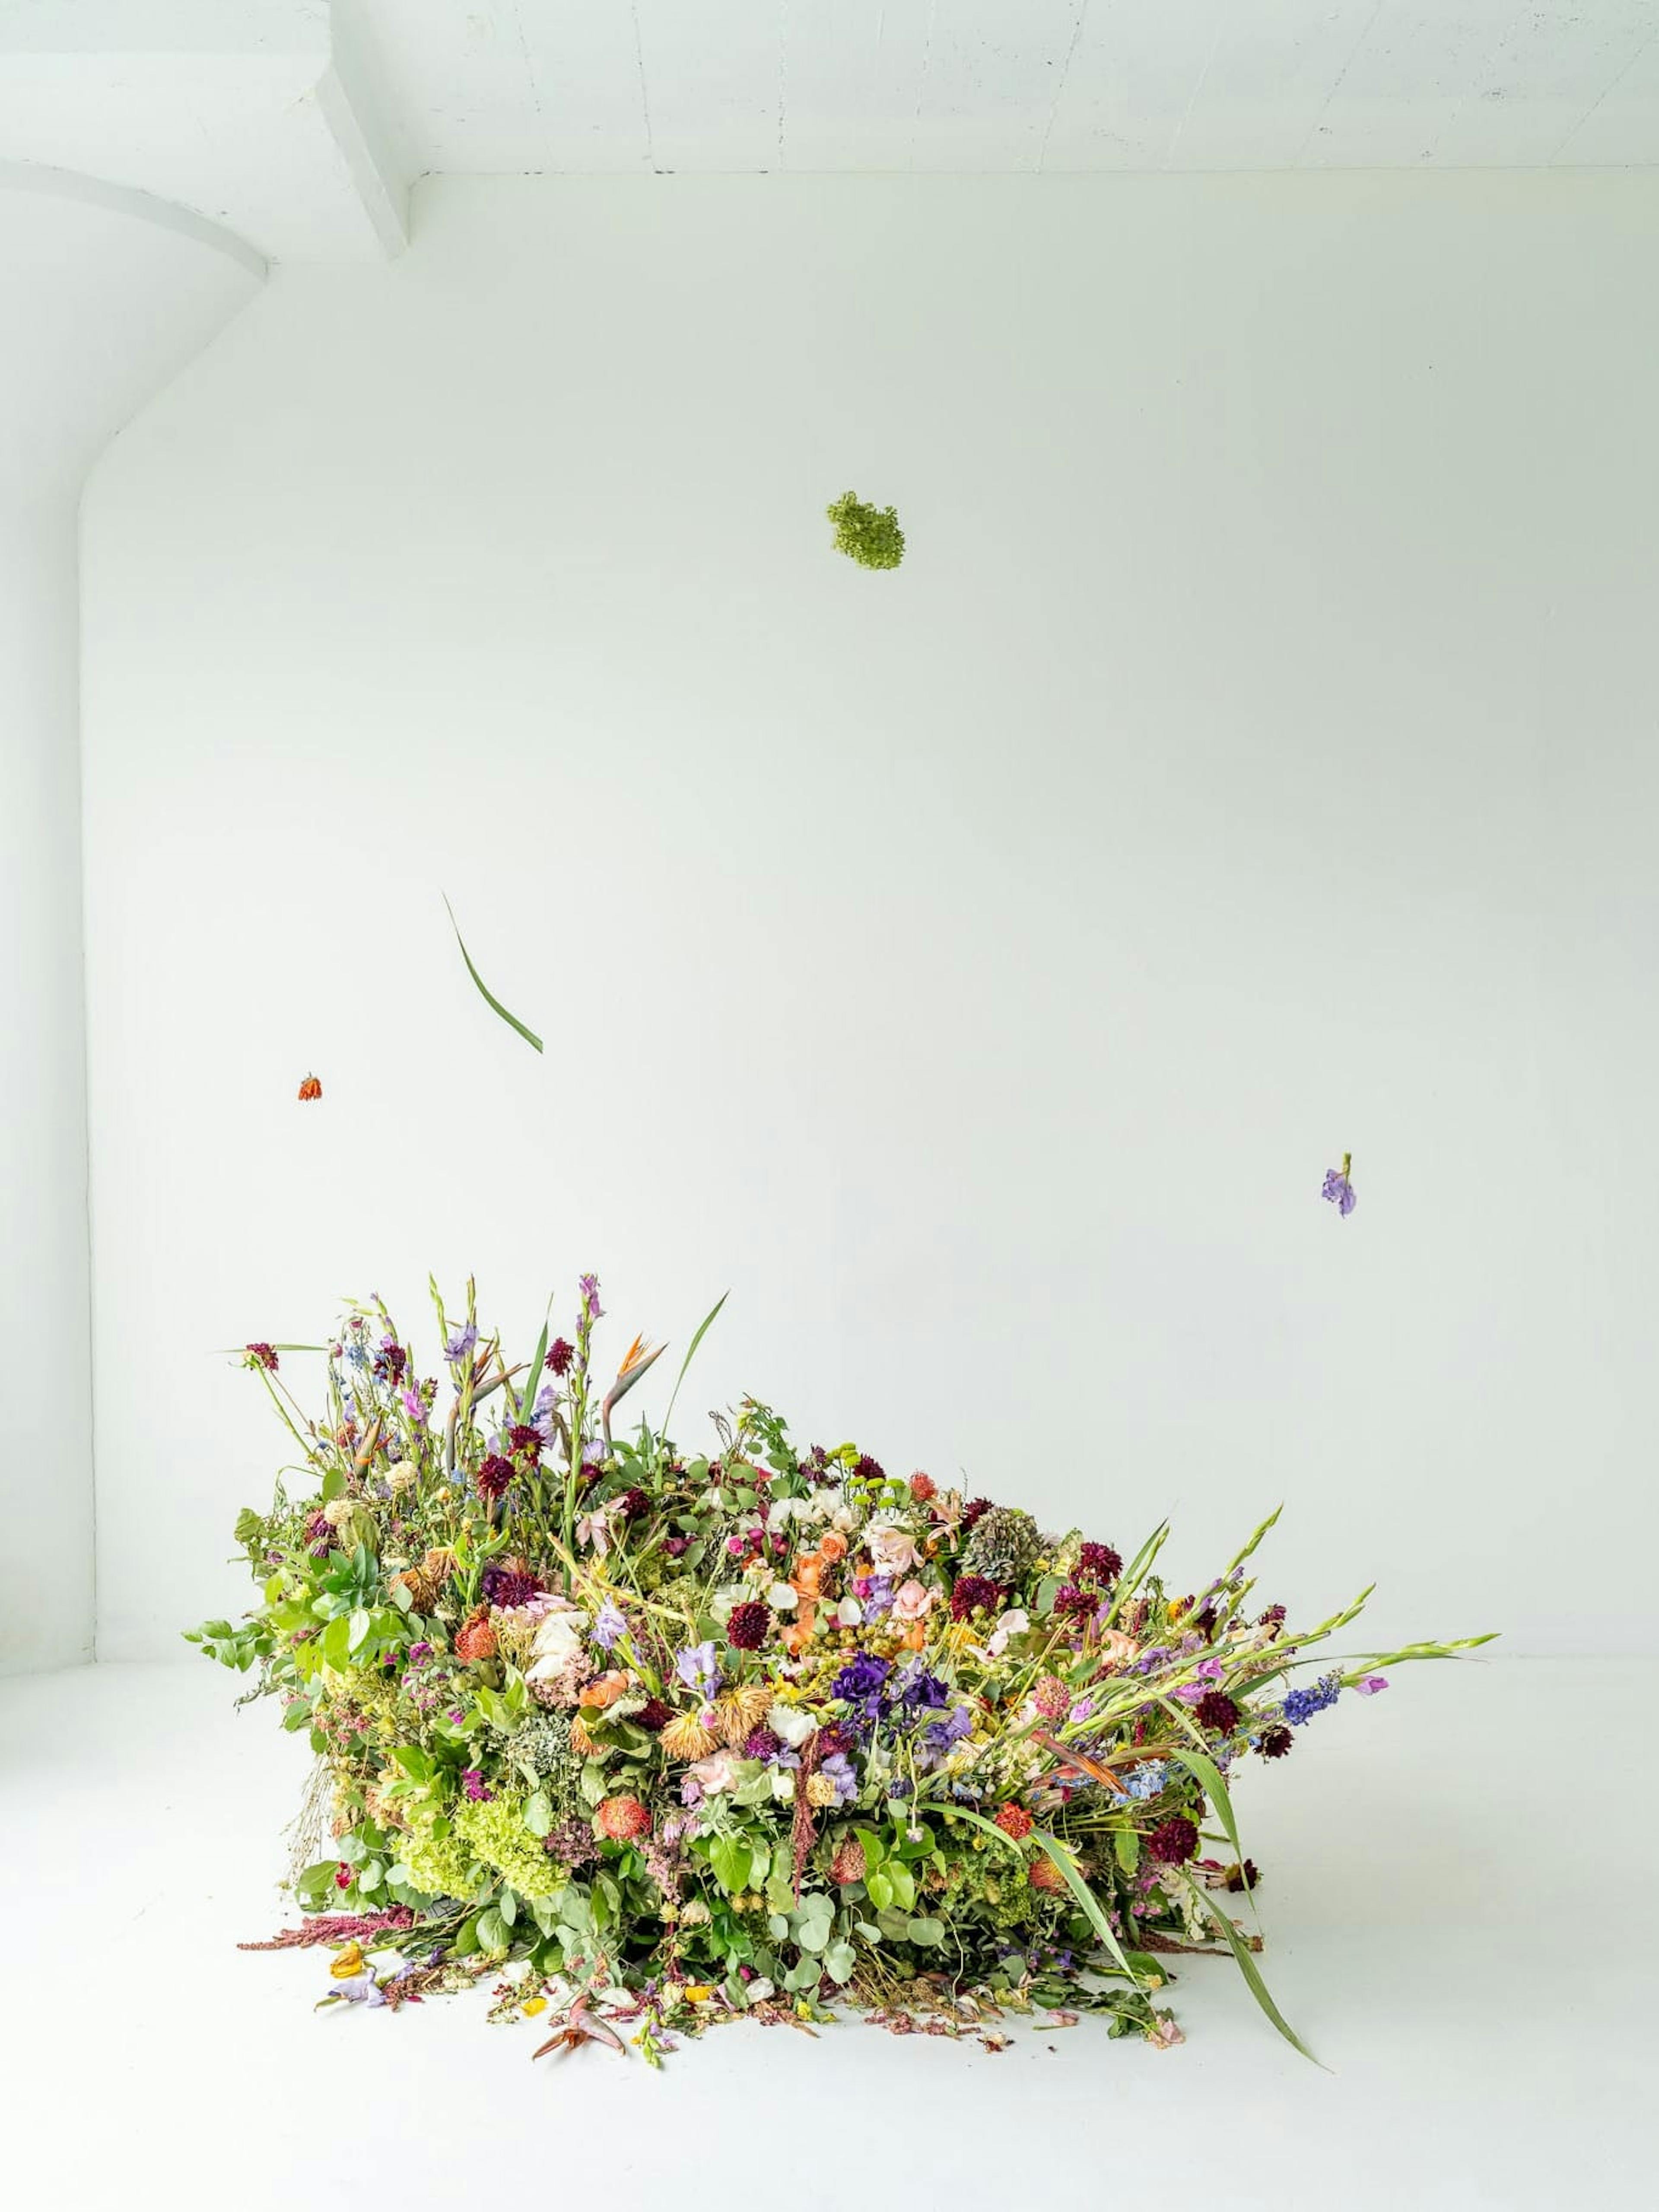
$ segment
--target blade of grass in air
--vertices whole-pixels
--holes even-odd
[[[704,1335],[717,1316],[729,1295],[729,1291],[723,1293],[696,1329],[689,1344],[663,1419],[663,1433],[666,1435],[678,1392],[692,1359]]]
[[[1196,1905],[1212,1919],[1225,1939],[1257,2003],[1279,2033],[1311,2063],[1321,2063],[1285,2021],[1268,1990],[1249,1949],[1226,1913],[1199,1883],[1186,1875],[1185,1885]]]
[[[544,1050],[543,1041],[497,1000],[483,981],[462,938],[446,894],[444,901],[466,968],[480,994],[501,1019],[520,1034],[540,1054]]]

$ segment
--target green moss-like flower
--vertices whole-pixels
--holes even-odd
[[[526,1776],[543,1787],[558,1813],[580,1808],[578,1786],[584,1760],[570,1742],[571,1714],[557,1708],[538,1711],[515,1730],[507,1745],[507,1755]]]
[[[860,500],[850,490],[826,510],[835,527],[834,547],[864,567],[877,569],[896,569],[902,559],[905,542],[895,507],[878,508]]]
[[[454,1836],[441,1839],[416,1831],[399,1839],[398,1853],[415,1887],[427,1897],[449,1896],[465,1900],[473,1890],[467,1875],[479,1855],[471,1845]]]
[[[1029,1574],[1042,1550],[1041,1534],[1033,1516],[1015,1507],[994,1507],[981,1516],[972,1530],[963,1557],[964,1568],[1006,1585],[1019,1583]]]
[[[461,1804],[453,1814],[455,1830],[477,1857],[493,1869],[521,1895],[530,1898],[550,1896],[564,1887],[567,1877],[565,1868],[550,1856],[523,1825],[524,1798],[505,1793],[483,1801]]]

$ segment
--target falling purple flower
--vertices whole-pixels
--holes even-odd
[[[1350,1180],[1352,1153],[1344,1153],[1341,1170],[1328,1170],[1325,1177],[1322,1194],[1326,1200],[1337,1204],[1341,1215],[1345,1217],[1352,1212],[1357,1202],[1357,1197]]]
[[[586,1318],[590,1322],[603,1317],[603,1309],[599,1304],[598,1279],[596,1274],[589,1273],[580,1276],[579,1285],[582,1297]]]
[[[1374,1674],[1354,1685],[1357,1692],[1361,1695],[1372,1696],[1389,1687],[1387,1676]]]

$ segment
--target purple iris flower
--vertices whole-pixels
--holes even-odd
[[[608,1652],[613,1650],[617,1640],[627,1632],[627,1620],[620,1607],[611,1598],[606,1598],[599,1608],[592,1629],[592,1640]]]
[[[681,1681],[703,1697],[711,1697],[718,1691],[723,1678],[718,1662],[715,1644],[711,1640],[679,1651],[676,1662],[677,1673]]]
[[[1322,1194],[1325,1200],[1337,1204],[1341,1215],[1345,1217],[1352,1212],[1357,1202],[1357,1197],[1350,1180],[1352,1154],[1344,1154],[1342,1169],[1332,1169],[1326,1171]]]

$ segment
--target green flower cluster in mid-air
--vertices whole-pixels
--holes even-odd
[[[827,509],[828,517],[835,526],[835,549],[862,565],[874,569],[896,569],[902,559],[905,542],[895,507],[878,508],[860,500],[850,490]]]

